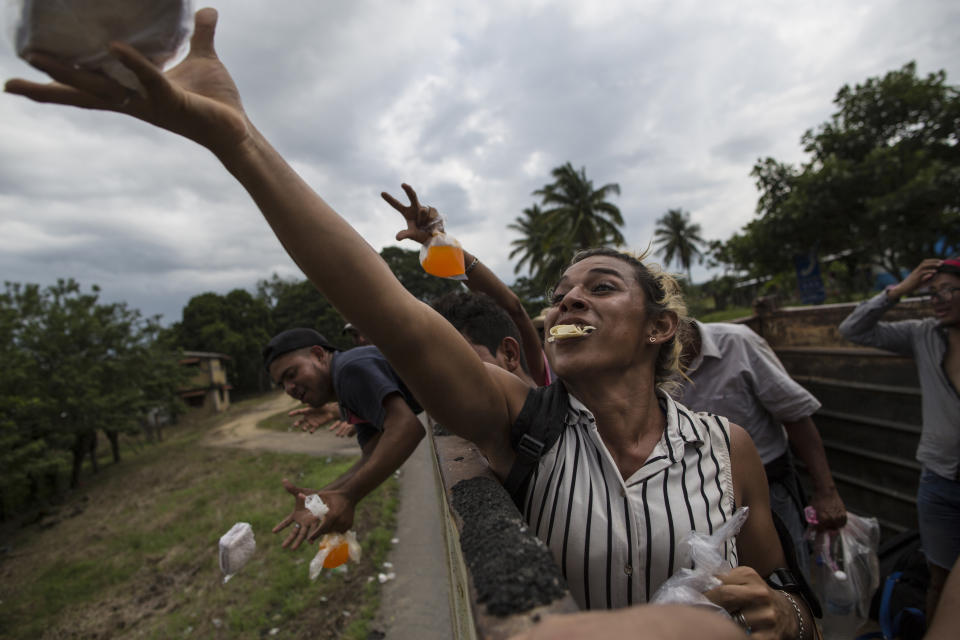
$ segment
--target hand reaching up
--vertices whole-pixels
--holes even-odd
[[[4,87],[6,92],[21,95],[38,102],[67,105],[81,108],[124,113],[191,139],[219,154],[239,150],[255,131],[244,112],[236,85],[215,52],[214,39],[218,13],[208,7],[197,12],[189,53],[183,61],[165,73],[132,47],[123,43],[112,43],[110,52],[137,76],[143,88],[142,94],[130,90],[102,74],[65,64],[50,56],[38,53],[30,54],[27,59],[31,65],[49,75],[55,82],[44,84],[18,79],[9,80]]]
[[[405,182],[402,187],[409,199],[411,204],[403,205],[391,195],[385,192],[381,193],[382,198],[402,215],[407,223],[407,229],[399,231],[395,236],[398,241],[409,238],[421,244],[425,244],[435,232],[444,232],[442,221],[438,212],[435,208],[421,205],[413,188]]]

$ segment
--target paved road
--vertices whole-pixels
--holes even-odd
[[[448,640],[453,637],[451,622],[449,588],[437,485],[429,442],[425,439],[401,468],[399,480],[400,490],[396,542],[388,558],[394,572],[397,577],[383,585],[381,597],[381,607],[373,628],[382,632],[387,640]],[[285,395],[278,393],[265,396],[263,403],[212,431],[206,440],[207,444],[257,450],[324,455],[360,455],[355,439],[338,438],[325,430],[319,430],[313,434],[296,431],[287,432],[258,429],[256,424],[269,416],[298,407],[299,403]]]
[[[439,504],[438,490],[429,442],[425,439],[401,468],[400,481],[400,502],[396,537],[399,541],[390,554],[390,561],[397,576],[395,580],[385,583],[381,597],[381,608],[373,628],[383,632],[385,640],[450,640],[453,636],[450,609],[449,581],[445,560],[446,555]]]

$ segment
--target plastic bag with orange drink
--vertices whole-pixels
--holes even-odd
[[[356,538],[355,532],[351,530],[343,534],[337,533],[326,534],[319,540],[317,553],[311,562],[309,568],[310,579],[315,580],[324,569],[331,569],[341,566],[348,561],[359,562],[361,555],[361,548]]]
[[[424,229],[432,234],[431,238],[421,246],[420,255],[420,262],[424,271],[431,275],[457,280],[466,280],[463,250],[459,242],[453,237],[445,233],[442,216],[438,215],[427,223]]]

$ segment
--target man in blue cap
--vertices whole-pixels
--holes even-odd
[[[416,414],[421,411],[419,404],[376,347],[363,345],[341,353],[319,333],[311,329],[298,328],[285,331],[274,337],[263,350],[264,365],[273,381],[292,397],[317,409],[334,399],[339,403],[343,420],[356,426],[358,442],[362,451],[361,459],[332,483],[318,490],[296,487],[284,479],[284,487],[296,497],[295,509],[272,530],[276,533],[293,524],[293,529],[281,545],[295,550],[305,540],[313,540],[326,532],[344,532],[352,526],[356,504],[397,470],[416,448],[425,432]],[[330,509],[322,521],[304,507],[306,495],[317,493]]]

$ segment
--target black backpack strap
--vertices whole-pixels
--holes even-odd
[[[782,589],[802,596],[815,618],[822,618],[822,612],[821,605],[799,565],[792,538],[786,525],[775,511],[771,510],[772,519],[788,566],[788,570],[776,569],[772,575],[765,580],[775,589]]]
[[[558,381],[549,386],[531,389],[523,407],[511,429],[511,444],[516,454],[515,460],[508,475],[503,484],[518,508],[522,510],[522,502],[530,476],[541,456],[553,446],[566,424],[565,419],[569,405],[568,395],[562,383]]]

